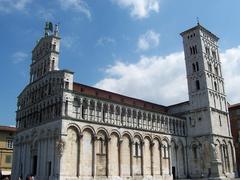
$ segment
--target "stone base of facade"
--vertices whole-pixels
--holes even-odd
[[[59,177],[59,180],[173,180],[173,177],[169,175],[165,175],[161,176],[145,176],[147,177],[139,176],[132,176],[134,177],[130,176],[123,177],[117,176],[107,176],[109,177],[104,176],[88,177]],[[54,177],[53,179],[55,180]]]

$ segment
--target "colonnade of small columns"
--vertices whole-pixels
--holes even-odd
[[[96,122],[101,123],[127,127],[137,129],[143,129],[153,131],[161,132],[183,136],[186,136],[186,131],[185,120],[172,116],[157,112],[149,111],[144,110],[137,107],[132,107],[124,105],[99,100],[82,96],[82,97],[77,96],[73,101],[67,101],[63,102],[63,116],[69,116],[73,118],[83,120]]]

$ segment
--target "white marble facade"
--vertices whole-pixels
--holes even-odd
[[[122,179],[154,179],[193,178],[220,179],[235,177],[236,168],[235,156],[226,104],[226,99],[217,44],[218,38],[203,27],[198,25],[182,33],[186,63],[189,92],[189,101],[166,107],[123,96],[76,83],[73,80],[73,71],[58,69],[60,40],[57,29],[52,33],[46,30],[45,36],[41,38],[33,51],[30,73],[30,82],[21,93],[18,98],[18,104],[16,124],[18,129],[14,146],[13,172],[12,176],[14,180],[21,176],[25,177],[29,174],[34,174],[38,180],[59,180]]]

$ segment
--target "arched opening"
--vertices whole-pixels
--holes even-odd
[[[160,149],[161,151],[160,144],[160,143],[158,139],[154,139],[153,142],[152,150],[153,162],[153,173],[154,177],[156,177],[157,180],[157,177],[161,175],[161,154]]]
[[[130,141],[130,137],[127,135],[123,135],[122,139],[121,148],[120,153],[121,151],[121,172],[122,176],[126,177],[130,177],[131,175],[131,149],[130,151],[131,146]]]
[[[152,161],[151,156],[151,142],[149,138],[144,138],[144,156],[143,154],[144,162],[144,168],[143,166],[144,171],[144,175],[149,176],[147,175],[151,175],[151,171],[152,173],[151,168],[152,168],[151,165]]]
[[[196,72],[196,67],[194,63],[192,65],[193,72]]]
[[[142,144],[140,139],[137,135],[135,138],[134,136],[133,149],[133,175],[135,176],[139,176],[143,174],[142,171]]]
[[[92,177],[94,173],[93,167],[94,169],[93,160],[94,145],[93,132],[89,129],[85,129],[87,130],[84,130],[82,134],[83,134],[81,142],[81,155],[80,164],[81,176],[90,177]]]
[[[108,145],[106,134],[104,131],[100,131],[99,133],[98,131],[96,142],[95,140],[96,152],[96,164],[95,162],[96,168],[96,175],[99,176],[107,176],[107,168],[108,160],[107,162]]]
[[[161,151],[162,157],[162,171],[163,175],[169,175],[170,173],[170,168],[169,164],[170,165],[169,150],[169,145],[167,141],[165,140],[162,141],[161,149],[162,153]]]
[[[200,81],[198,80],[195,81],[196,85],[196,90],[200,90]]]
[[[67,131],[66,151],[68,153],[65,153],[63,159],[64,157],[64,171],[66,174],[67,175],[71,177],[78,177],[79,175],[79,167],[80,155],[79,146],[80,148],[79,142],[79,138],[77,130],[75,127],[69,127]],[[74,157],[76,158],[71,158]]]
[[[109,176],[120,176],[120,151],[119,147],[120,149],[119,135],[115,132],[110,135],[111,140],[109,142]]]

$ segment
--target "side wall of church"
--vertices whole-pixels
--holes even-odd
[[[152,133],[145,131],[141,131],[125,128],[117,128],[113,126],[106,126],[77,121],[69,120],[63,120],[62,129],[62,134],[61,141],[64,143],[63,154],[60,161],[60,179],[92,179],[93,177],[96,179],[141,179],[145,178],[152,179],[173,179],[173,176],[180,178],[185,178],[187,173],[186,144],[186,137],[168,135],[166,134]]]

